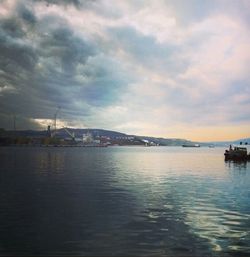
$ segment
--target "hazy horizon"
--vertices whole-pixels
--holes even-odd
[[[232,0],[175,0],[145,0],[111,1],[96,0],[1,0],[0,8],[0,128],[13,129],[13,115],[16,115],[16,129],[45,129],[51,123],[59,105],[61,109],[58,115],[58,126],[107,129],[129,134],[169,138],[181,138],[201,142],[237,140],[250,137],[250,78],[249,74],[250,56],[250,20],[249,16],[250,2],[245,0],[236,1]]]

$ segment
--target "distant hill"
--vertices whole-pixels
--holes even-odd
[[[210,145],[212,144],[216,146],[229,146],[230,144],[233,145],[240,145],[241,142],[244,146],[246,144],[250,145],[250,138],[242,138],[244,139],[240,139],[231,141],[216,141],[212,142],[204,143],[206,145]]]
[[[243,138],[245,139],[240,139],[232,142],[235,144],[240,144],[241,141],[242,143],[243,144],[248,143],[250,146],[250,138]]]
[[[197,142],[193,142],[185,139],[178,139],[162,138],[153,137],[143,136],[136,136],[141,139],[145,139],[147,140],[163,146],[182,146],[184,144],[193,144]]]
[[[110,138],[126,136],[126,135],[127,134],[114,131],[107,130],[101,129],[82,129],[78,128],[76,129],[68,128],[69,131],[74,133],[76,137],[82,137],[82,135],[88,133],[88,132],[92,134],[93,137],[101,136],[110,137]],[[67,132],[63,129],[59,129],[58,131],[57,129],[57,135],[61,137],[66,137],[68,136]]]
[[[110,137],[125,136],[126,134],[118,132],[101,129],[78,129],[67,128],[70,132],[74,132],[76,137],[82,137],[82,135],[88,133],[86,132],[90,132],[93,136],[105,136]],[[46,136],[47,134],[47,130],[40,131],[36,130],[19,130],[17,131],[7,131],[3,132],[2,130],[2,134],[10,136],[14,135],[17,136],[22,136],[35,137]],[[57,130],[57,136],[62,137],[68,137],[68,135],[64,128],[63,130],[63,128]]]
[[[123,133],[115,131],[100,129],[84,129],[76,128],[78,129],[69,128],[68,129],[70,133],[74,133],[76,138],[81,138],[83,134],[90,133],[95,137],[99,136],[100,137],[108,137],[112,139],[120,138],[125,137],[133,137],[137,140],[147,140],[161,146],[181,146],[182,144],[193,143],[197,143],[184,139],[177,139],[163,138],[144,136],[130,135]],[[42,131],[32,130],[8,131],[3,131],[2,129],[1,135],[4,136],[10,136],[31,137],[46,137],[47,133],[46,129]],[[64,138],[65,138],[69,137],[68,133],[65,131],[66,130],[62,128],[57,130],[57,137]]]

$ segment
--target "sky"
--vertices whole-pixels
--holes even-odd
[[[16,116],[16,129],[44,129],[53,122],[53,118],[59,107],[57,127],[64,126],[75,128],[100,128],[113,130],[130,134],[171,138],[182,138],[199,141],[232,140],[250,136],[250,1],[245,0],[98,0],[0,0],[0,128],[13,129],[13,121]]]

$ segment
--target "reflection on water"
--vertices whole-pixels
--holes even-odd
[[[199,203],[197,206],[193,206],[193,208],[185,207],[184,208],[187,215],[186,218],[186,223],[190,226],[192,231],[200,237],[207,239],[211,243],[213,251],[222,251],[225,246],[229,249],[239,250],[239,249],[247,251],[249,248],[248,244],[242,245],[240,243],[241,239],[248,237],[249,239],[249,233],[244,226],[244,222],[249,220],[250,215],[246,214],[242,214],[238,212],[228,211],[224,209],[220,209],[213,205],[203,204]]]
[[[34,156],[35,158],[34,163],[35,163],[37,168],[39,168],[35,171],[39,172],[46,173],[49,171],[59,173],[64,170],[65,164],[65,152],[52,152],[48,151],[46,152],[42,152]]]
[[[250,205],[250,172],[249,163],[224,162],[223,148],[212,148],[187,149],[175,147],[111,147],[109,148],[0,148],[1,167],[0,208],[0,255],[12,254],[33,255],[109,255],[142,256],[146,255],[161,256],[229,256],[250,255]]]
[[[228,160],[226,161],[225,162],[226,166],[230,169],[233,169],[237,171],[240,170],[245,170],[246,172],[248,161],[236,161]]]

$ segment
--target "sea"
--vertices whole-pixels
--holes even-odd
[[[143,147],[139,146],[123,147],[0,147],[0,256],[197,256],[250,256],[250,162],[225,162],[223,154],[226,148],[220,147],[210,148],[206,147],[194,148],[172,147]]]

